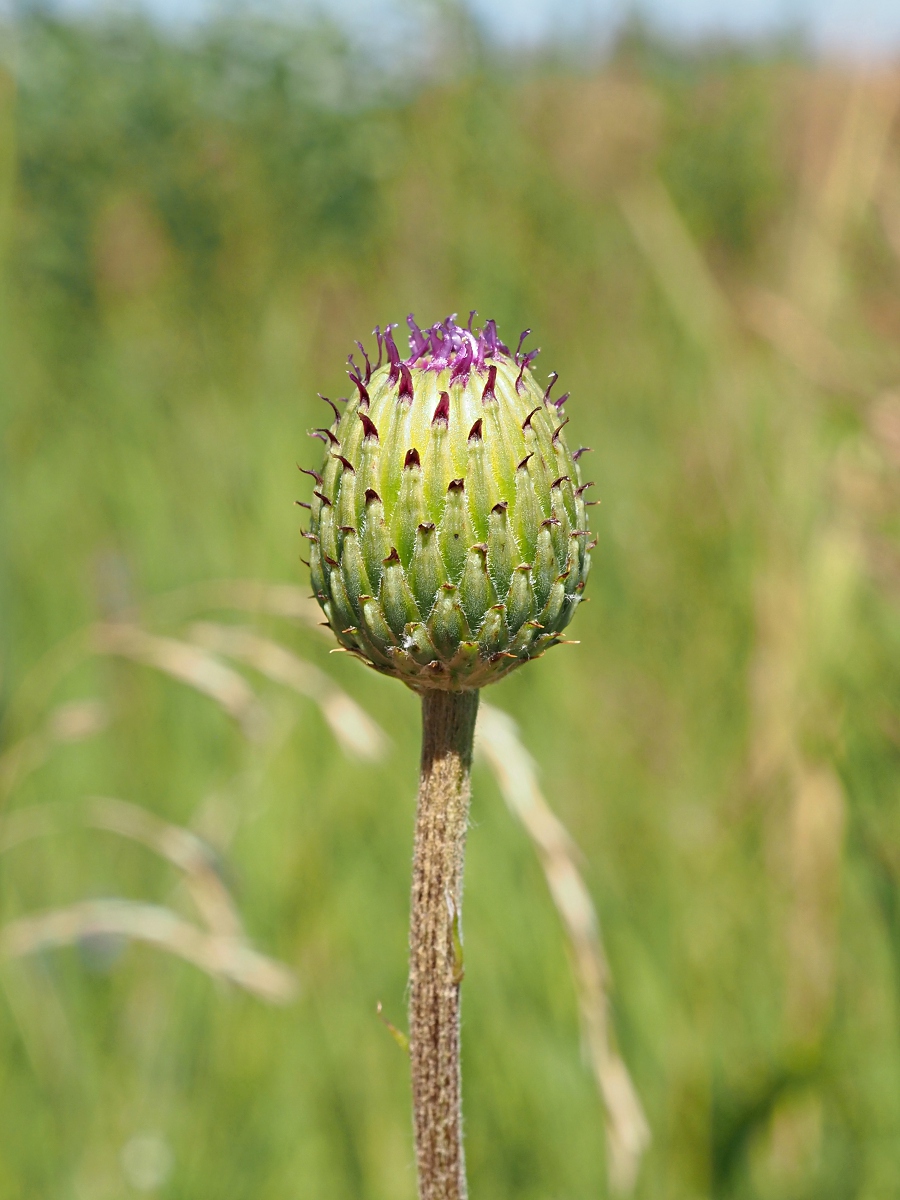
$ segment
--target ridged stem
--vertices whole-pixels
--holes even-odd
[[[423,694],[423,742],[416,822],[410,928],[409,1024],[414,1126],[420,1200],[465,1200],[467,1192],[462,1134],[460,1059],[460,986],[462,979],[461,911],[464,853],[469,808],[471,759],[478,700],[478,691],[452,692],[433,690]]]

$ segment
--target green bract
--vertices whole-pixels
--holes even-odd
[[[499,340],[492,320],[479,332],[457,326],[452,318],[424,332],[409,317],[411,357],[401,362],[390,328],[378,337],[379,365],[350,372],[358,394],[335,414],[331,428],[314,431],[326,444],[325,460],[315,477],[309,538],[312,587],[340,644],[378,670],[399,677],[413,688],[480,689],[557,643],[582,596],[590,562],[590,543],[578,460],[583,451],[569,452],[559,400],[539,388],[529,368],[536,353],[513,353]]]

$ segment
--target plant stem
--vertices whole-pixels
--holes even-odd
[[[467,1193],[462,1135],[460,1060],[460,986],[462,978],[461,910],[464,851],[469,806],[471,757],[478,702],[478,691],[448,692],[433,690],[423,694],[423,741],[416,823],[411,908],[409,1018],[414,1127],[420,1200],[465,1200]]]

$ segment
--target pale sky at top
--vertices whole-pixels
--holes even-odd
[[[900,50],[900,0],[730,0],[614,0],[466,0],[470,9],[490,32],[505,42],[533,43],[549,33],[577,33],[587,27],[602,35],[615,29],[626,13],[638,9],[656,28],[679,37],[691,38],[722,33],[754,37],[793,27],[808,30],[815,44],[827,51],[879,56]],[[193,18],[217,7],[217,0],[58,0],[56,7],[69,10],[108,6],[142,7],[167,19]],[[400,0],[316,0],[315,4],[303,4],[364,25],[390,23],[393,13],[407,6]],[[256,0],[256,10],[291,11],[291,0]]]

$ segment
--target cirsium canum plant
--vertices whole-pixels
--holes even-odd
[[[374,367],[361,345],[365,369],[349,359],[356,395],[334,411],[331,427],[313,431],[326,445],[321,468],[306,472],[316,481],[310,507],[310,568],[314,592],[340,645],[375,669],[398,678],[422,695],[423,747],[416,824],[410,934],[410,1047],[420,1200],[461,1200],[466,1194],[460,1106],[459,993],[462,976],[460,921],[463,857],[478,690],[558,644],[581,598],[590,564],[590,543],[579,460],[585,448],[569,452],[562,409],[568,396],[551,399],[555,373],[544,391],[531,374],[537,350],[523,354],[524,333],[514,354],[500,339],[493,320],[479,330],[457,325],[453,317],[422,331],[410,315],[410,356],[401,359],[391,327],[375,331],[379,356]]]

